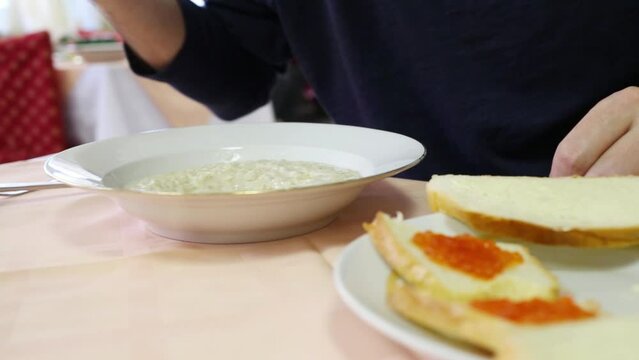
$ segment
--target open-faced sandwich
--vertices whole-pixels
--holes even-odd
[[[618,318],[606,314],[593,302],[578,301],[562,293],[556,278],[522,246],[478,238],[468,234],[456,235],[419,231],[398,218],[394,218],[379,212],[374,220],[365,226],[377,250],[392,271],[387,284],[387,299],[390,306],[404,317],[424,327],[451,338],[463,341],[489,351],[498,359],[547,360],[562,359],[611,359],[632,360],[639,359],[639,341],[634,340],[639,333],[639,318]]]

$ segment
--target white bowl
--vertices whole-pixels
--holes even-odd
[[[147,223],[151,231],[162,236],[180,240],[211,243],[230,243],[253,242],[284,238],[308,232],[325,226],[335,218],[340,210],[352,202],[366,185],[376,180],[394,175],[417,164],[425,155],[425,148],[414,139],[390,132],[358,127],[328,124],[294,123],[268,123],[264,124],[230,124],[169,129],[110,139],[78,146],[54,155],[45,164],[45,171],[52,177],[68,185],[102,192],[114,198],[124,210]],[[355,170],[362,174],[361,178],[341,182],[295,189],[256,193],[230,193],[181,195],[146,193],[123,189],[125,184],[146,176],[186,169],[223,161],[255,160],[276,159],[314,161]]]

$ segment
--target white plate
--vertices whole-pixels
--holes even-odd
[[[335,284],[342,299],[359,317],[386,335],[419,353],[440,359],[463,360],[489,359],[485,355],[441,337],[405,320],[393,312],[387,305],[385,299],[385,286],[390,270],[377,253],[367,235],[363,235],[348,245],[338,260],[334,275]],[[623,315],[639,314],[639,247],[623,249],[586,249],[544,246],[526,243],[532,254],[538,257],[559,279],[562,289],[581,300],[590,299],[597,301],[606,312]],[[470,229],[457,221],[441,214],[434,214],[406,220],[411,224],[421,230],[427,229],[448,234],[473,233]]]
[[[366,185],[374,181],[396,174],[417,164],[425,155],[425,148],[414,139],[395,133],[359,127],[325,124],[297,123],[262,123],[258,124],[231,124],[168,129],[91,143],[72,148],[55,155],[46,161],[45,170],[50,176],[68,185],[101,192],[114,198],[129,213],[145,221],[153,232],[171,238],[189,241],[216,243],[256,242],[293,236],[317,229],[330,223],[342,208],[352,202]],[[302,188],[259,193],[226,193],[187,195],[143,193],[124,189],[125,184],[143,177],[216,163],[261,159],[276,159],[314,161],[356,170],[363,176],[359,179]]]

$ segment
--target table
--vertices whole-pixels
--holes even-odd
[[[185,96],[167,84],[134,75],[125,59],[120,61],[101,61],[76,63],[68,61],[59,61],[55,63],[57,77],[64,100],[67,135],[73,145],[146,131],[172,127],[178,127],[222,123],[225,122],[218,118],[205,106]],[[234,122],[275,122],[272,105],[268,104]]]
[[[332,281],[332,267],[341,251],[350,241],[362,234],[361,223],[371,219],[378,209],[392,213],[402,211],[407,218],[429,213],[425,199],[424,182],[391,178],[372,184],[329,226],[316,232],[284,240],[253,244],[229,245],[192,244],[164,239],[146,231],[143,224],[122,211],[113,201],[103,195],[73,188],[43,190],[12,198],[0,198],[0,359],[355,359],[416,359],[415,355],[379,334],[355,316],[339,299]],[[0,181],[36,181],[45,179],[41,159],[0,165]]]

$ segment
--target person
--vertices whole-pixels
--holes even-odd
[[[130,63],[137,73],[164,81],[208,106],[221,118],[234,119],[266,103],[275,76],[294,57],[326,111],[336,123],[378,128],[405,134],[422,142],[429,151],[424,161],[403,176],[425,180],[437,173],[555,176],[583,175],[588,176],[639,174],[639,46],[639,2],[628,0],[608,2],[568,2],[545,0],[507,1],[406,0],[398,1],[368,0],[210,0],[201,8],[186,0],[95,0],[125,39]]]

